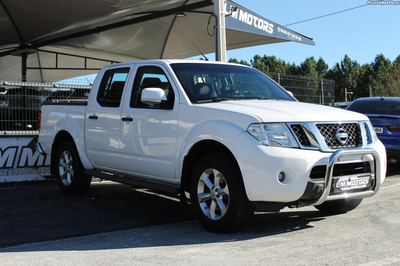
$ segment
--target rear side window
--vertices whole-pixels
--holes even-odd
[[[113,69],[106,71],[101,82],[98,93],[97,97],[97,101],[101,106],[106,107],[119,107],[120,105],[122,95],[125,84],[130,68],[121,68],[117,69]]]
[[[373,100],[375,101],[356,101],[351,104],[348,108],[348,110],[354,111],[365,114],[373,114],[394,115],[400,115],[400,101],[389,101],[385,100],[381,101]]]

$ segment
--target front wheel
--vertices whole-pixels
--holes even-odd
[[[77,150],[73,141],[69,140],[62,143],[59,147],[56,154],[55,163],[54,167],[56,167],[56,179],[59,186],[62,191],[67,194],[81,194],[85,193],[88,189],[90,185],[91,181],[91,176],[83,173],[84,169],[80,160]]]
[[[329,214],[339,214],[348,212],[354,209],[359,206],[362,201],[362,199],[353,199],[349,198],[351,199],[344,199],[329,201],[327,201],[319,205],[313,206],[317,209],[322,212]]]
[[[236,231],[242,228],[253,213],[252,207],[246,195],[240,171],[234,159],[225,153],[215,153],[204,156],[195,166],[191,177],[190,190],[191,201],[195,212],[201,225],[206,229],[212,232],[223,233]]]

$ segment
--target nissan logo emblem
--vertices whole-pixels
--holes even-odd
[[[342,128],[340,128],[336,130],[335,136],[339,143],[343,145],[345,145],[347,141],[349,136],[347,132]]]

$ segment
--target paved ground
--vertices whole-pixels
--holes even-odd
[[[87,195],[81,196],[67,196],[60,193],[54,184],[36,186],[0,189],[0,249],[1,265],[175,265],[201,265],[208,264],[233,265],[400,265],[400,168],[392,166],[389,170],[387,180],[383,185],[380,192],[374,197],[365,199],[357,209],[344,215],[326,216],[311,207],[296,209],[287,209],[277,214],[256,214],[252,222],[242,231],[232,234],[214,234],[207,232],[200,227],[188,208],[173,200],[133,190],[131,187],[108,182],[94,184]]]
[[[135,191],[131,186],[110,182],[93,182],[87,194],[80,196],[72,196],[61,193],[56,184],[47,182],[39,184],[27,184],[14,187],[0,187],[0,247],[58,239],[126,229],[180,222],[194,219],[191,210],[188,205],[184,205],[173,199],[155,195],[144,190]]]

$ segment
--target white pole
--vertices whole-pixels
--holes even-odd
[[[225,1],[223,0],[215,0],[214,5],[214,13],[216,16],[216,24],[215,45],[215,57],[216,61],[227,62],[226,47],[226,42],[225,21]]]

